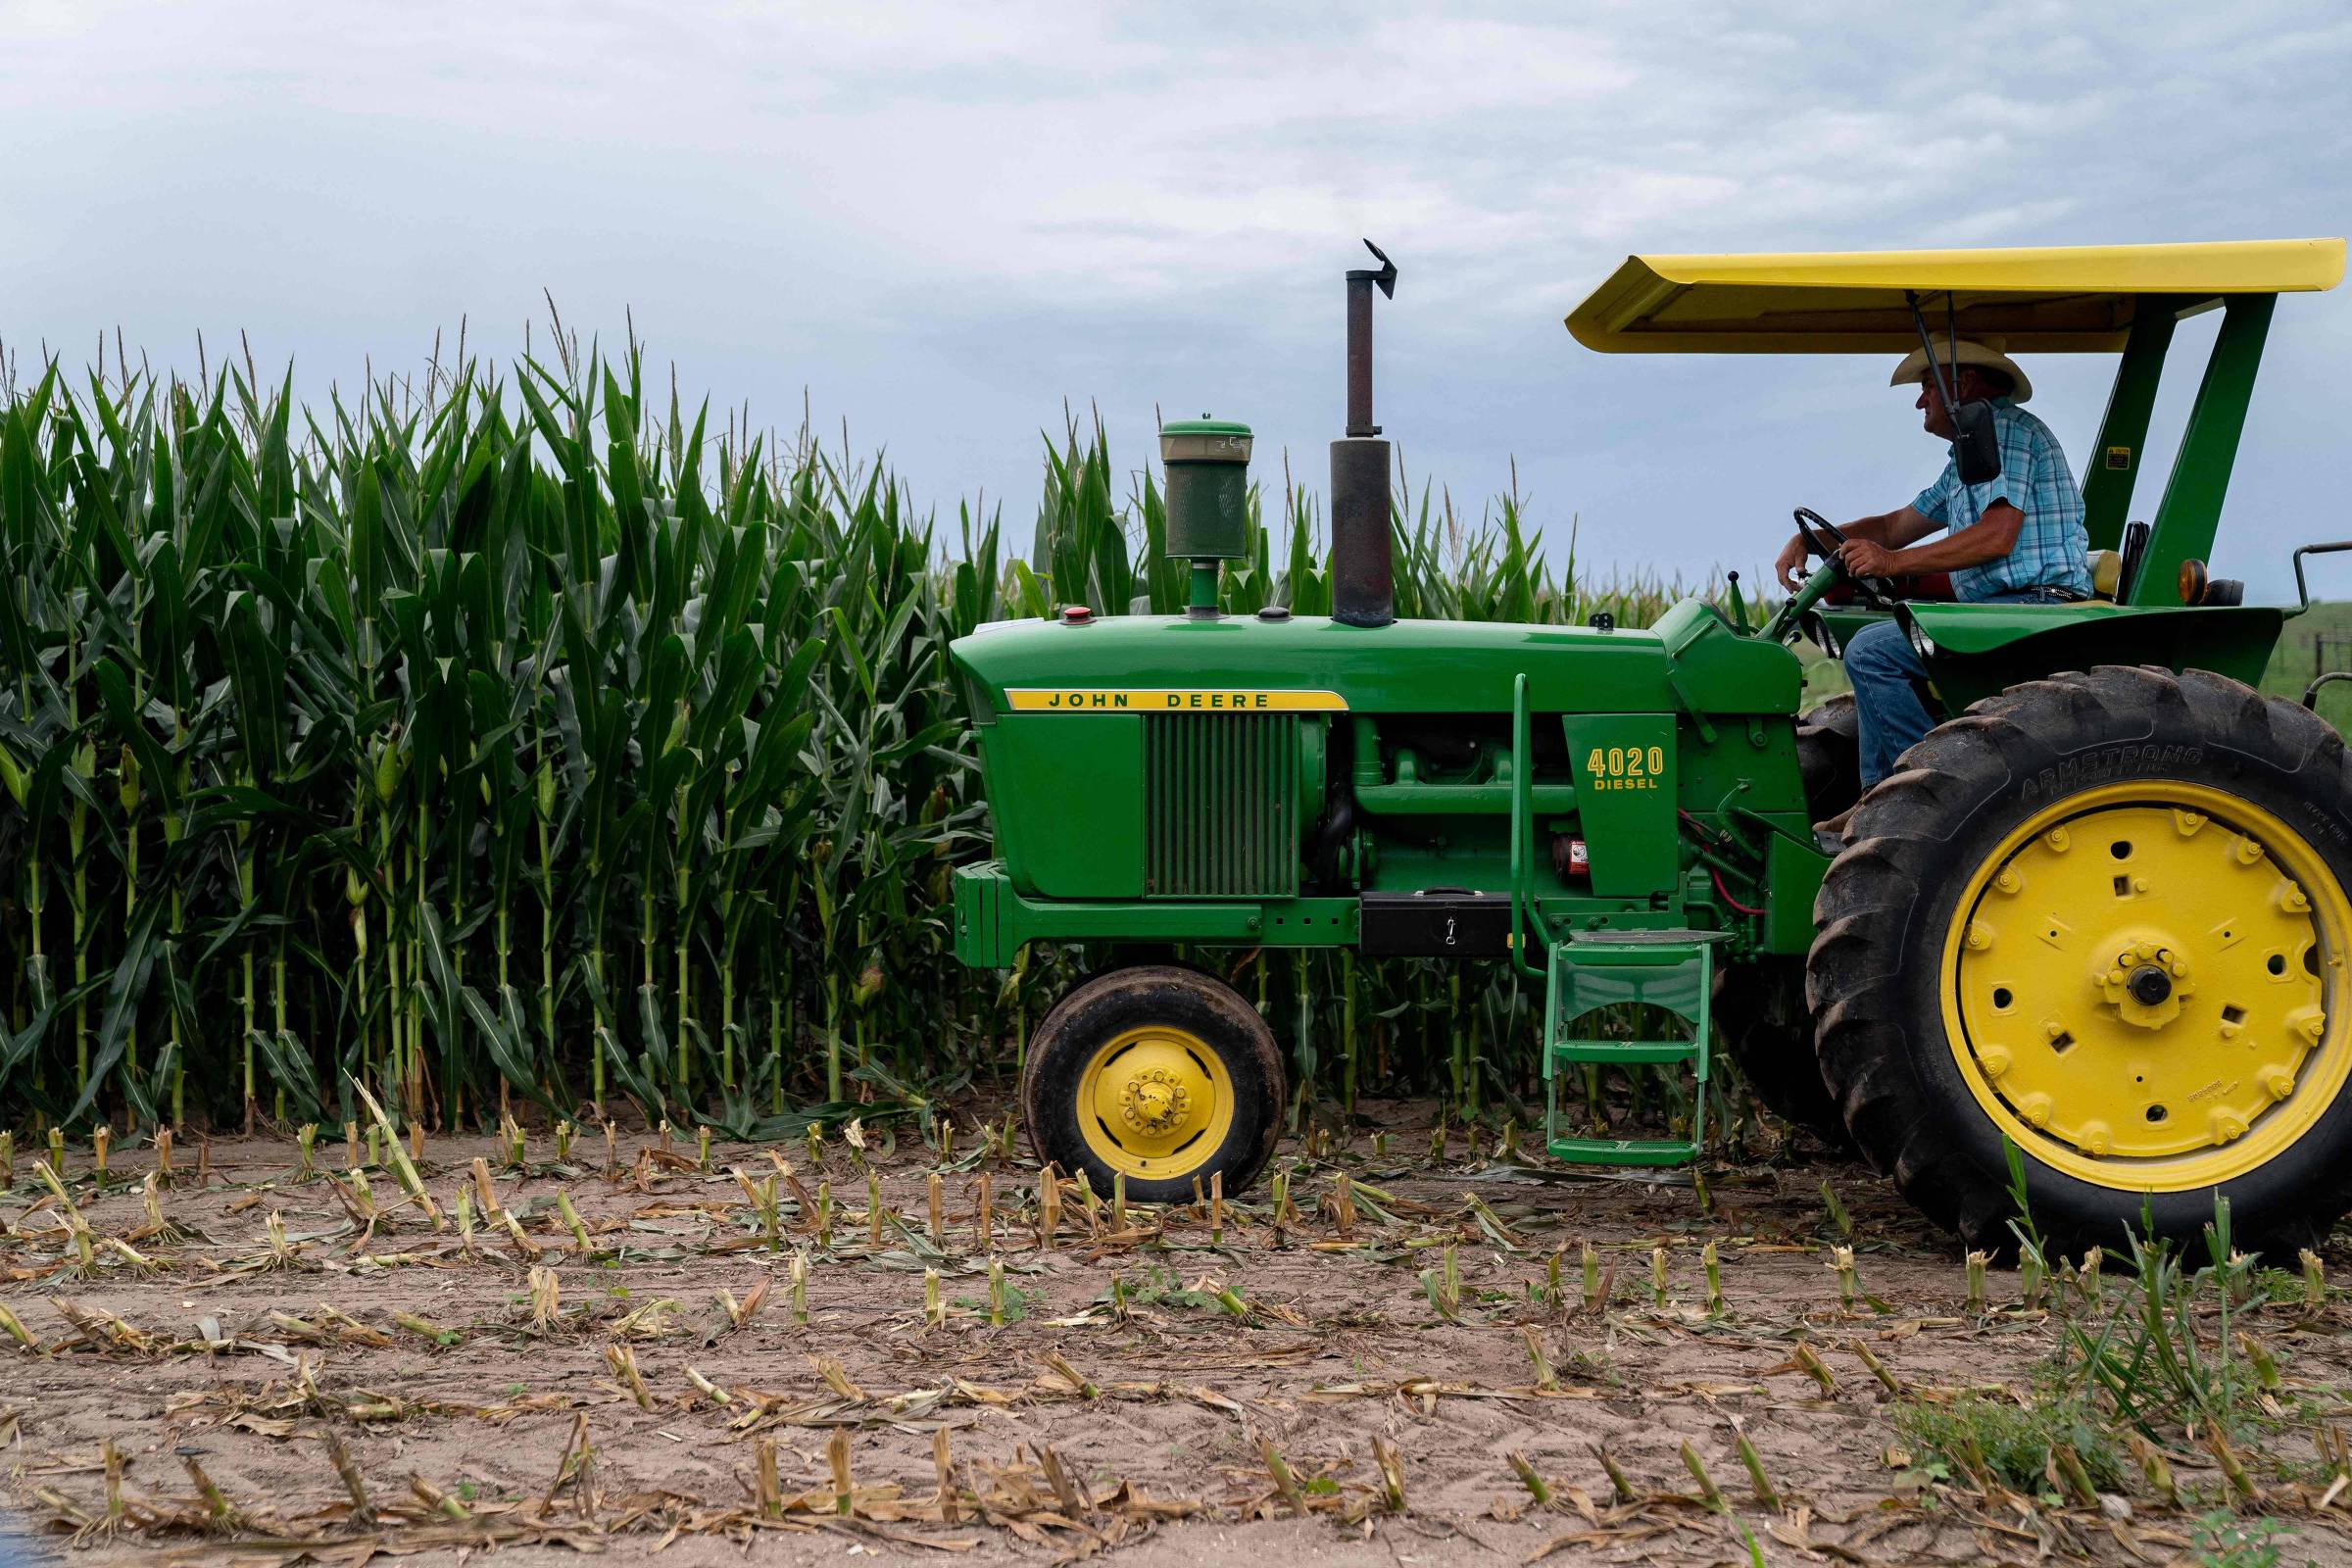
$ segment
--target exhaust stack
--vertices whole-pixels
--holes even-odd
[[[1368,238],[1363,243],[1382,266],[1377,270],[1351,270],[1347,272],[1347,435],[1331,444],[1332,590],[1334,619],[1348,625],[1377,628],[1394,622],[1391,480],[1391,444],[1381,438],[1372,404],[1373,288],[1392,299],[1398,270]]]

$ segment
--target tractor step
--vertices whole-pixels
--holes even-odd
[[[1695,1160],[1704,1140],[1704,1088],[1710,1071],[1709,1011],[1717,932],[1686,931],[1590,932],[1550,944],[1545,1019],[1546,1149],[1555,1157],[1575,1163],[1660,1168]],[[1641,1140],[1563,1136],[1560,1130],[1558,1079],[1563,1065],[1689,1065],[1693,1088],[1690,1137]],[[1597,1010],[1642,1005],[1680,1020],[1690,1032],[1680,1039],[1609,1039],[1592,1034],[1587,1022]]]
[[[1581,1038],[1561,1041],[1549,1048],[1554,1062],[1627,1065],[1661,1064],[1694,1060],[1699,1054],[1697,1043],[1689,1041],[1647,1041]]]
[[[1593,1138],[1568,1137],[1549,1139],[1547,1148],[1552,1156],[1571,1162],[1641,1167],[1666,1167],[1688,1164],[1697,1157],[1698,1145],[1687,1140],[1624,1140]]]

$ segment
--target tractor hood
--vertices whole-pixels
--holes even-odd
[[[1785,647],[1736,635],[1714,609],[1690,599],[1645,630],[1404,619],[1380,628],[1359,628],[1315,615],[1269,619],[1238,614],[1212,621],[1156,615],[1103,617],[1083,624],[1028,620],[988,624],[951,645],[974,721],[985,725],[1012,712],[1354,710],[1392,712],[1510,712],[1515,675],[1527,674],[1533,710],[1559,712],[1664,712],[1690,706],[1704,711],[1793,712],[1801,681],[1799,661]]]

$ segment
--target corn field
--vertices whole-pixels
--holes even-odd
[[[639,348],[610,360],[560,336],[550,362],[440,367],[310,409],[244,363],[181,382],[124,365],[0,385],[0,1124],[220,1125],[351,1120],[360,1085],[412,1120],[480,1126],[522,1100],[563,1112],[626,1099],[649,1118],[694,1119],[737,1136],[781,1136],[853,1104],[923,1112],[937,1093],[1010,1067],[1041,1009],[1099,954],[1035,951],[1010,974],[966,973],[947,954],[950,868],[988,853],[987,806],[945,659],[948,641],[985,621],[1087,603],[1108,612],[1177,610],[1186,568],[1164,557],[1155,477],[1118,474],[1099,424],[1045,439],[1042,496],[1027,557],[1007,548],[1001,517],[961,509],[952,537],[884,467],[799,434],[779,440],[649,393]],[[1292,1042],[1302,1096],[1433,1087],[1469,1114],[1528,1089],[1536,1061],[1532,1004],[1505,971],[1290,954],[1233,956],[1232,974]],[[1602,609],[1641,624],[1674,597],[1655,581],[1593,590],[1547,564],[1513,494],[1469,520],[1425,484],[1396,514],[1399,614],[1563,622]],[[1329,609],[1315,498],[1285,473],[1260,496],[1257,559],[1226,573],[1228,608]]]

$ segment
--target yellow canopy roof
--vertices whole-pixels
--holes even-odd
[[[2148,245],[1800,254],[1633,256],[1565,318],[1578,342],[1599,352],[1738,353],[1904,353],[1918,345],[1904,292],[1917,291],[1932,329],[1942,328],[1948,292],[1961,334],[1998,336],[2008,352],[2117,352],[2141,302],[2159,296],[2176,312],[2209,306],[2228,294],[2327,290],[2341,280],[2346,261],[2343,238]]]

